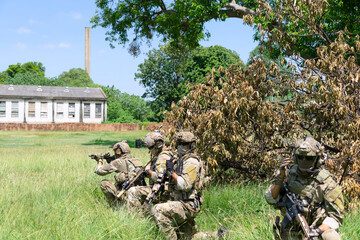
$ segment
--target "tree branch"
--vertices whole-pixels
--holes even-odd
[[[246,15],[255,15],[256,13],[256,12],[250,9],[239,5],[233,0],[231,3],[226,3],[223,7],[227,9],[221,9],[220,12],[221,14],[225,14],[229,17],[239,18],[243,18]]]

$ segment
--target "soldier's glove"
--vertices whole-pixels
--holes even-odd
[[[167,160],[166,163],[166,172],[171,175],[174,171],[174,162],[170,159],[171,160]]]
[[[106,152],[103,156],[104,159],[107,159],[111,157],[110,153],[108,152]]]
[[[281,162],[280,169],[280,176],[278,176],[278,180],[282,182],[283,182],[286,177],[286,170],[289,165],[290,165],[291,161],[290,159],[285,159]]]
[[[127,190],[130,188],[130,181],[129,180],[125,181],[122,185],[122,189]]]
[[[322,232],[323,233],[321,229],[318,227],[310,227],[309,236],[312,237],[317,237],[321,236]]]
[[[97,162],[99,158],[97,154],[92,154],[88,156],[91,157],[89,158],[96,160]]]

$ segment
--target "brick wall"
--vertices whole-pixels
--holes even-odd
[[[162,130],[166,132],[168,132],[172,126],[168,124],[160,123],[150,123],[146,126],[145,130],[151,131],[158,130]]]
[[[122,131],[139,130],[139,123],[119,123],[107,124],[85,123],[64,123],[42,124],[38,124],[16,123],[0,123],[0,131]]]

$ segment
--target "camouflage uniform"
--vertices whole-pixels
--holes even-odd
[[[129,207],[141,207],[144,203],[149,195],[153,191],[154,183],[156,183],[159,173],[163,174],[165,169],[165,164],[168,159],[169,161],[173,154],[167,149],[163,151],[157,156],[153,157],[151,162],[150,169],[152,172],[151,176],[149,176],[149,186],[138,186],[132,187],[128,190],[127,195],[128,195],[127,200]],[[163,202],[169,199],[167,196],[168,194],[167,188],[168,184],[165,184],[165,189],[160,196],[153,200],[154,203]]]
[[[294,193],[300,196],[300,200],[305,203],[304,211],[303,214],[310,227],[316,228],[322,224],[328,225],[331,229],[325,231],[321,234],[321,238],[315,237],[311,239],[318,239],[331,240],[340,239],[340,236],[337,231],[342,222],[343,218],[344,202],[342,192],[340,187],[333,179],[330,173],[326,169],[321,169],[305,174],[301,171],[299,165],[295,164],[291,169],[287,171],[287,175],[285,181],[290,192]],[[272,181],[272,185],[268,188],[265,194],[266,201],[270,204],[275,206],[278,202],[282,201],[283,191],[284,187],[281,181],[279,181],[280,175],[279,170]],[[300,226],[295,219],[282,230],[275,233],[276,239],[304,239],[304,235]],[[281,186],[279,195],[275,200],[272,195],[271,190],[273,185]],[[284,216],[284,209],[281,209]]]
[[[153,216],[160,231],[164,232],[166,237],[169,239],[176,239],[181,238],[190,239],[197,231],[197,227],[194,219],[199,211],[200,201],[197,191],[195,188],[196,181],[198,181],[200,168],[201,164],[199,159],[195,154],[187,155],[183,156],[183,170],[180,174],[176,185],[172,179],[169,186],[169,192],[170,192],[172,201],[168,201],[164,203],[155,204],[151,211],[152,216]],[[177,164],[175,164],[175,168],[178,168]]]
[[[115,172],[116,174],[114,177],[115,183],[105,179],[101,181],[100,187],[102,191],[108,200],[111,206],[120,203],[116,196],[122,188],[122,184],[126,181],[130,179],[135,176],[139,168],[143,166],[140,160],[129,155],[130,150],[128,150],[127,153],[123,153],[114,160],[104,166],[99,166],[94,170],[94,174],[95,173],[102,176]],[[135,185],[142,185],[143,183],[142,179],[135,182]]]
[[[184,155],[180,154],[179,147],[177,147],[179,155],[174,167],[175,171],[178,176],[176,182],[171,176],[169,186],[170,200],[164,203],[159,203],[153,206],[151,210],[151,213],[160,231],[163,232],[167,239],[196,239],[217,237],[217,233],[197,233],[197,224],[196,226],[195,218],[200,210],[200,206],[202,203],[202,195],[199,189],[202,187],[198,184],[202,181],[202,165],[200,157],[195,153],[191,152],[192,146],[189,152]],[[195,143],[195,137],[193,134],[186,132],[184,137],[193,136],[193,138],[185,143]],[[180,136],[183,132],[179,132]]]
[[[150,168],[146,170],[147,174],[151,169],[151,175],[146,177],[149,177],[149,186],[136,186],[129,189],[127,193],[127,203],[129,207],[134,207],[138,209],[141,207],[153,190],[154,183],[158,180],[159,175],[164,173],[166,161],[170,159],[173,155],[172,152],[165,148],[164,139],[165,141],[165,136],[157,130],[154,131],[147,134],[144,141],[144,145],[148,148],[151,155],[151,161]],[[159,202],[160,199],[155,199],[154,203],[155,202]],[[163,197],[167,194],[162,194]]]

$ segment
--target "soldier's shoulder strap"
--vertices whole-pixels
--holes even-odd
[[[163,150],[159,155],[160,155],[164,154],[169,156],[170,158],[174,156],[175,154],[171,151],[167,149]]]
[[[189,154],[185,154],[183,157],[183,161],[184,161],[190,158],[194,158],[198,160],[200,163],[201,161],[201,160],[200,156],[196,153],[187,153]]]
[[[127,156],[126,160],[130,162],[130,163],[134,165],[135,168],[142,167],[143,165],[140,159],[134,157],[130,155],[127,155]]]

